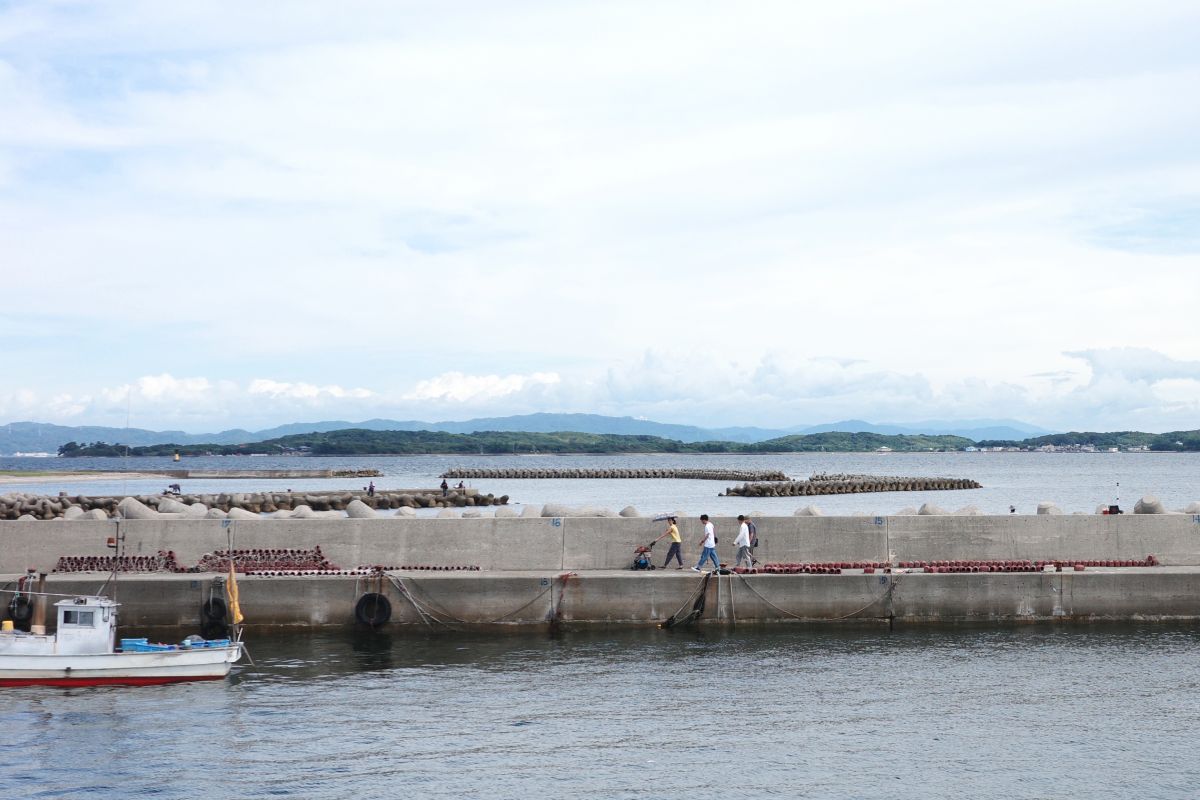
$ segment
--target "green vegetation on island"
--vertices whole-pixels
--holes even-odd
[[[977,447],[1012,447],[1035,450],[1047,447],[1072,449],[1081,448],[1091,448],[1097,450],[1108,450],[1114,448],[1121,450],[1146,450],[1154,452],[1200,452],[1200,430],[1167,432],[1160,434],[1131,431],[1107,432],[1071,432],[1033,437],[1019,441],[1003,440],[985,440],[977,443]]]
[[[326,456],[348,455],[543,454],[708,453],[751,454],[811,452],[947,452],[971,448],[1029,450],[1135,450],[1161,452],[1200,452],[1200,430],[1153,434],[1127,431],[1106,433],[1078,432],[1041,436],[1019,441],[988,440],[977,442],[953,435],[904,435],[833,432],[786,436],[750,444],[722,441],[687,443],[655,436],[565,432],[547,433],[487,431],[465,434],[424,431],[385,431],[365,429],[345,429],[327,432],[297,434],[250,443],[231,445],[209,444],[178,445],[173,443],[128,447],[121,444],[68,442],[57,449],[62,457],[183,456],[212,455],[303,455]]]
[[[317,455],[522,454],[721,453],[840,452],[869,452],[885,447],[896,451],[917,452],[962,450],[971,440],[953,436],[918,436],[863,433],[825,433],[789,436],[752,444],[719,441],[688,443],[652,436],[561,432],[555,433],[481,432],[466,434],[420,431],[380,431],[359,429],[293,435],[240,445],[179,445],[171,443],[135,447],[97,442],[90,444],[67,443],[59,448],[60,457],[170,456],[177,452],[182,456],[207,455]]]

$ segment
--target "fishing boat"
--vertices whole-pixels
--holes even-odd
[[[0,633],[0,686],[32,686],[148,685],[224,678],[243,653],[243,645],[237,638],[208,640],[192,635],[178,644],[154,644],[145,639],[122,639],[117,647],[116,634],[119,603],[98,594],[65,598],[53,604],[57,611],[57,626],[55,634],[31,633],[12,629],[11,621],[6,621]],[[36,599],[44,602],[44,595]]]
[[[231,558],[225,588],[232,624],[232,638],[210,639],[190,635],[178,644],[150,643],[147,638],[122,638],[117,647],[118,602],[103,593],[104,585],[94,595],[63,595],[46,593],[46,574],[31,572],[20,580],[8,609],[13,618],[0,624],[0,687],[41,685],[60,686],[124,685],[132,686],[221,679],[228,675],[233,664],[240,660],[245,649],[241,641],[242,622],[235,568]],[[116,535],[108,538],[107,545],[117,552],[111,577],[104,584],[115,589],[123,558],[124,532],[119,522]],[[63,598],[54,603],[57,614],[55,633],[48,634],[45,627],[46,603],[52,597]],[[14,621],[19,616],[31,622],[28,632],[15,629]]]

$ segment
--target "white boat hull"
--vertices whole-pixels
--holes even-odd
[[[52,685],[57,686],[118,685],[147,685],[224,678],[242,654],[241,643],[232,643],[228,647],[204,648],[151,652],[133,652],[86,655],[27,655],[7,654],[0,657],[0,686]]]

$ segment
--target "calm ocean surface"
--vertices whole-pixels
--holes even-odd
[[[1200,625],[1134,625],[899,628],[782,625],[705,631],[569,631],[555,639],[543,634],[249,634],[257,668],[243,666],[229,681],[133,689],[7,689],[0,693],[0,790],[19,797],[294,797],[701,798],[776,797],[933,798],[1194,798],[1200,795]],[[479,488],[529,503],[555,502],[684,512],[788,514],[811,500],[828,513],[889,512],[930,501],[952,510],[970,504],[992,513],[1032,513],[1040,500],[1087,513],[1118,495],[1128,510],[1142,494],[1156,494],[1172,509],[1200,499],[1200,454],[970,454],[703,456],[298,459],[226,458],[188,460],[190,468],[379,468],[381,487],[432,486],[448,466],[661,466],[778,469],[798,478],[818,471],[968,477],[985,484],[975,491],[749,501],[715,497],[724,485],[697,481],[474,481]],[[149,469],[171,467],[168,459],[90,460],[3,459],[0,469]],[[0,491],[157,492],[164,480],[4,485]],[[186,481],[185,491],[356,487],[361,481]]]
[[[257,664],[227,681],[134,689],[9,689],[0,694],[0,788],[11,797],[586,798],[890,797],[894,798],[1195,798],[1200,792],[1199,628],[1152,625],[912,629],[790,627],[705,631],[569,632],[561,636],[444,634],[437,638],[325,634],[252,637]]]
[[[788,515],[811,502],[828,514],[886,514],[930,502],[952,511],[972,504],[987,513],[1007,513],[1010,505],[1016,505],[1019,513],[1035,513],[1038,502],[1054,502],[1065,512],[1094,512],[1099,505],[1119,501],[1128,511],[1142,495],[1154,494],[1173,510],[1200,500],[1200,454],[893,453],[889,454],[812,454],[753,456],[710,455],[562,456],[445,456],[318,458],[212,457],[188,459],[175,466],[169,458],[93,459],[0,458],[0,470],[297,469],[379,469],[385,476],[374,480],[379,488],[413,488],[437,486],[441,472],[453,467],[544,468],[686,467],[691,468],[780,470],[794,478],[806,478],[815,472],[974,478],[984,486],[978,490],[744,500],[736,497],[716,497],[727,485],[721,482],[670,480],[472,480],[467,484],[496,495],[508,494],[513,503],[589,505],[618,510],[630,504],[647,514],[673,510],[687,514],[735,515],[748,508],[760,515]],[[167,479],[99,481],[51,479],[33,484],[9,484],[0,475],[0,492],[85,493],[91,494],[158,493],[166,486]],[[363,488],[365,478],[299,482],[294,480],[182,480],[184,492]]]

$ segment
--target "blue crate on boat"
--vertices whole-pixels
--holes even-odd
[[[121,639],[121,650],[124,652],[159,652],[177,649],[174,645],[151,643],[145,638],[138,639]]]
[[[227,638],[223,639],[205,640],[194,638],[189,638],[180,645],[180,649],[224,648],[230,646],[230,640]]]

